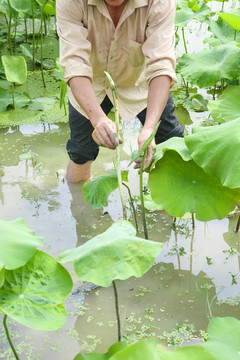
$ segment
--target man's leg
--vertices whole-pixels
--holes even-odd
[[[169,97],[166,105],[160,119],[160,124],[157,132],[155,138],[156,144],[163,142],[172,137],[183,137],[184,132],[184,128],[183,127],[179,122],[174,112],[175,107],[171,93],[169,93]],[[145,108],[142,112],[137,115],[137,116],[143,125],[144,124],[146,116],[146,110]]]
[[[69,124],[71,132],[71,137],[67,143],[67,151],[69,155],[70,160],[68,164],[66,175],[66,179],[70,182],[75,182],[86,181],[90,179],[91,175],[91,167],[92,163],[96,158],[99,151],[99,147],[93,139],[92,137],[92,133],[94,129],[89,119],[88,119],[81,114],[69,103]],[[103,111],[107,114],[109,113],[112,107],[112,103],[106,96],[101,105]]]

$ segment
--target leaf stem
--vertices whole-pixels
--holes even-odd
[[[141,207],[142,219],[144,231],[145,239],[148,239],[148,235],[146,221],[145,208],[144,204],[143,187],[143,170],[145,158],[147,153],[147,149],[145,149],[141,164],[140,173],[140,191]]]
[[[3,324],[7,338],[10,346],[13,352],[16,359],[19,360],[20,360],[20,359],[17,353],[10,337],[9,331],[7,325],[7,315],[4,315],[3,322]]]
[[[12,96],[13,106],[15,110],[15,105],[14,92],[15,88],[14,90],[14,84],[12,81]]]
[[[32,43],[33,49],[32,47],[33,63],[33,70],[35,70],[35,21],[34,4],[34,0],[31,1],[32,13],[32,24],[33,38]]]
[[[114,292],[115,302],[116,315],[117,319],[118,333],[118,341],[121,341],[121,327],[119,311],[118,296],[115,280],[113,280],[112,283]]]
[[[133,212],[135,223],[137,234],[139,230],[138,227],[137,218],[136,209],[135,209],[133,200],[130,189],[123,181],[122,184],[126,187],[128,191],[130,204]]]
[[[43,16],[44,8],[47,2],[47,0],[46,0],[44,4],[41,8],[41,31],[40,29],[41,33],[41,70],[43,85],[45,89],[46,87],[46,85],[44,77],[43,68]]]
[[[194,213],[192,213],[192,227],[194,230],[195,226],[195,220]]]
[[[188,54],[188,50],[187,49],[185,37],[184,27],[182,27],[182,36],[185,50],[185,53]]]
[[[238,232],[239,231],[240,223],[240,215],[239,215],[237,223],[235,230],[235,232]]]
[[[10,55],[12,55],[12,51],[11,38],[11,29],[12,13],[12,7],[10,1],[11,0],[7,0],[9,7],[10,12],[9,15],[8,31],[8,37],[9,49]]]

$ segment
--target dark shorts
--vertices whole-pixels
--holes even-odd
[[[88,119],[82,115],[69,103],[69,114],[70,138],[67,143],[67,151],[71,160],[77,164],[83,164],[90,160],[95,160],[99,151],[99,147],[93,139],[92,137],[93,127]],[[161,122],[155,137],[156,145],[174,136],[181,137],[183,136],[184,128],[179,122],[174,113],[175,106],[170,92],[167,103],[160,119]],[[107,95],[101,105],[103,110],[106,115],[110,112],[113,106]],[[146,109],[145,109],[137,115],[142,124],[144,124],[146,116]]]

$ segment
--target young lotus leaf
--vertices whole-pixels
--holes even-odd
[[[150,171],[151,171],[159,160],[163,157],[165,152],[168,150],[173,150],[177,152],[182,157],[184,161],[188,161],[191,160],[191,155],[185,143],[183,138],[177,137],[172,137],[164,142],[157,145],[156,147],[156,151],[154,155],[153,160],[150,167]]]
[[[3,54],[1,58],[2,60],[2,64],[4,68],[6,77],[9,82],[15,83],[22,84],[26,82],[27,76],[27,67],[25,59],[23,56],[4,55]]]
[[[180,73],[183,78],[193,85],[197,85],[201,88],[212,86],[216,84],[219,80],[224,78],[231,80],[237,79],[240,75],[240,48],[236,46],[229,44],[231,45],[223,45],[215,47],[211,49],[204,49],[196,53],[192,54],[185,54],[181,57],[176,69],[178,73]]]
[[[224,360],[228,359],[235,360],[239,360],[240,356],[240,321],[235,318],[229,317],[220,318],[222,317],[216,317],[211,320],[208,327],[208,341],[202,345],[203,347],[213,355],[215,359],[220,360]]]
[[[196,218],[201,221],[208,221],[214,219],[221,219],[234,209],[240,197],[240,189],[234,190],[222,186],[218,178],[208,175],[193,161],[185,161],[174,151],[169,150],[165,154],[163,158],[157,162],[156,166],[149,175],[149,179],[148,184],[151,191],[152,197],[155,202],[161,204],[168,213],[175,217],[182,217],[186,212],[196,213]]]
[[[235,119],[240,118],[240,86],[228,86],[224,91],[217,101],[212,100],[208,102],[208,107],[212,117],[217,122],[227,121],[231,121]]]
[[[84,183],[82,191],[83,191],[83,195],[87,203],[88,203],[92,206],[93,210],[95,210],[108,205],[108,198],[111,193],[112,192],[116,189],[118,188],[118,182],[117,175],[116,173],[114,174],[110,174],[101,176],[91,181]],[[124,181],[128,181],[128,173],[127,171],[123,171],[121,175],[122,175],[122,180]]]
[[[17,220],[11,221],[0,220],[0,239],[1,237],[0,246],[0,270],[5,266],[7,270],[12,270],[22,266],[26,264],[31,258],[39,245],[40,247],[43,243],[43,238],[35,236],[35,233],[26,226],[24,219],[18,218]]]
[[[32,258],[23,267],[13,270],[6,270],[5,275],[5,280],[4,284],[0,290],[0,311],[25,326],[40,330],[49,330],[53,331],[61,328],[65,322],[67,317],[65,309],[61,303],[65,300],[72,288],[72,280],[67,270],[52,257],[44,252],[37,250]]]
[[[41,97],[39,98],[37,98],[33,99],[31,103],[28,107],[29,110],[37,111],[36,110],[42,111],[46,111],[51,109],[54,108],[55,102],[56,104],[56,100],[55,98]]]
[[[2,89],[0,89],[0,112],[4,112],[6,111],[8,106],[11,105],[13,105],[13,101],[12,94]],[[31,100],[28,94],[26,93],[22,94],[15,94],[14,96],[14,100],[15,108],[21,108],[27,105],[31,102]]]
[[[238,31],[240,31],[240,8],[236,9],[235,9],[230,12],[226,13],[219,13],[219,16],[225,21],[234,29]]]
[[[196,19],[200,21],[204,21],[207,16],[211,13],[211,9],[208,6],[204,5],[197,11],[193,11],[192,9],[188,8],[186,8],[176,11],[175,22],[175,26],[180,27],[185,27],[191,20]]]
[[[222,184],[232,189],[236,188],[240,188],[240,158],[239,154],[240,148],[240,118],[239,118],[228,123],[223,124],[219,126],[205,127],[203,131],[199,131],[195,134],[185,137],[185,141],[193,159],[207,174],[218,177]]]
[[[93,238],[81,246],[73,249],[67,250],[60,255],[60,261],[64,263],[73,261],[76,273],[81,280],[88,281],[100,286],[106,287],[110,286],[113,280],[117,279],[124,280],[132,276],[140,277],[151,268],[154,263],[156,257],[161,250],[163,244],[145,240],[136,236],[136,230],[130,222],[124,220],[115,223],[105,232]]]
[[[107,353],[103,354],[97,354],[93,353],[85,354],[79,354],[73,359],[76,360],[107,360],[111,358],[114,354],[122,350],[128,346],[129,345],[125,342],[121,341],[117,343],[116,343],[110,347]]]

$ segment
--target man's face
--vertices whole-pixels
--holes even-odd
[[[106,4],[114,7],[116,6],[120,6],[121,5],[127,1],[129,0],[104,0]]]

